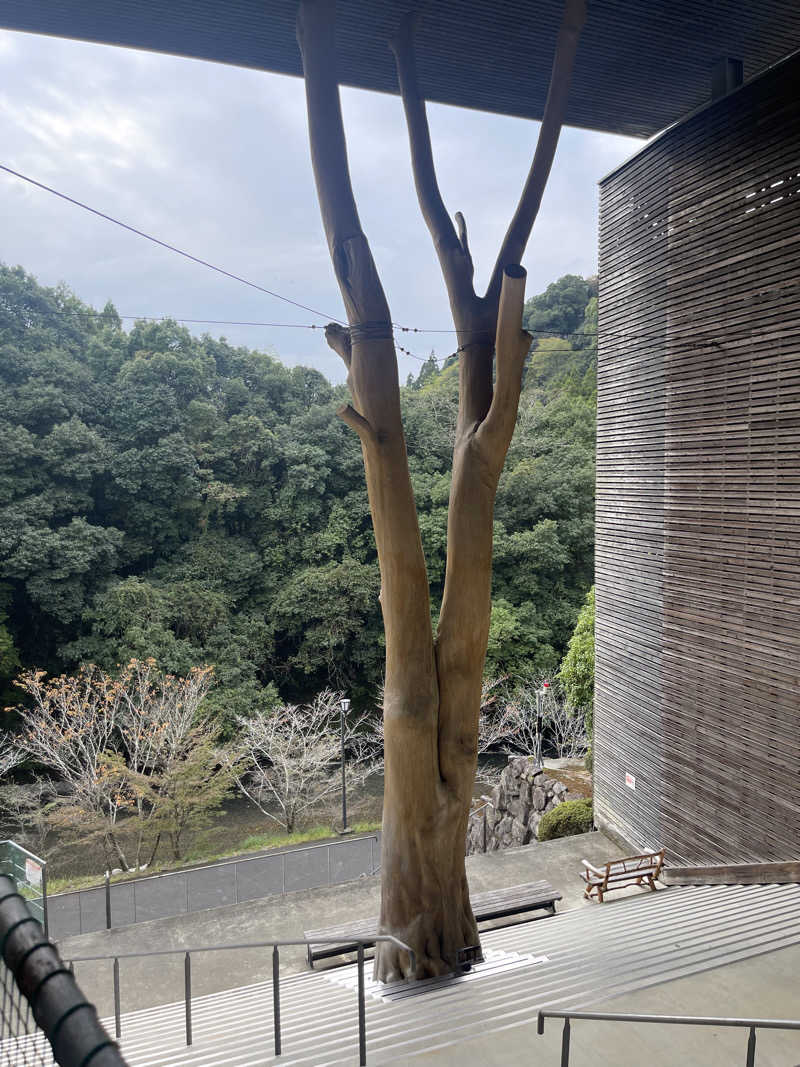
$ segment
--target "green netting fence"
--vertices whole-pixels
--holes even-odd
[[[18,891],[25,899],[31,913],[43,927],[46,937],[48,933],[47,896],[47,862],[11,840],[0,841],[0,873],[9,877],[14,881]]]

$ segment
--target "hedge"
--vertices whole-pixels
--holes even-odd
[[[541,820],[538,827],[538,839],[542,841],[576,835],[591,831],[593,824],[592,800],[588,798],[582,798],[563,802],[544,815]]]

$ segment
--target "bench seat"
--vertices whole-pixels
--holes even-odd
[[[648,853],[611,861],[600,867],[595,866],[585,859],[582,862],[584,869],[580,874],[587,885],[583,896],[588,900],[595,894],[599,902],[603,903],[604,895],[609,890],[634,884],[638,885],[647,884],[651,890],[656,891],[655,880],[659,877],[664,861],[664,849],[657,852]]]
[[[561,896],[545,879],[507,888],[471,894],[471,905],[477,923],[520,914],[543,908],[551,914],[555,913],[556,901],[561,900]],[[341,938],[341,942],[307,945],[308,965],[313,968],[314,961],[355,951],[360,940],[371,947],[374,943],[373,938],[378,934],[379,920],[375,918],[338,924],[327,928],[304,931],[304,937],[313,942],[313,938]]]

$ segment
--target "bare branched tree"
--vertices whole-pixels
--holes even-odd
[[[22,845],[41,855],[50,847],[53,830],[52,814],[57,803],[57,799],[52,782],[38,777],[30,781],[22,782],[0,780],[0,820],[5,832]]]
[[[25,761],[25,755],[14,735],[3,732],[0,736],[0,822],[5,832],[27,847],[38,853],[43,852],[52,828],[49,818],[49,813],[54,801],[53,784],[36,776],[32,781],[18,782],[11,778],[11,772]]]
[[[498,777],[499,771],[496,765],[487,758],[491,751],[501,749],[508,740],[512,732],[512,723],[508,713],[507,703],[504,699],[504,687],[507,677],[491,679],[484,679],[482,683],[480,710],[479,714],[477,747],[478,757],[476,778],[485,783],[491,783]]]
[[[17,684],[29,695],[31,706],[18,708],[22,724],[17,744],[20,754],[45,766],[70,792],[50,805],[47,818],[58,830],[100,835],[108,867],[140,869],[145,845],[152,863],[162,835],[169,837],[175,859],[180,857],[181,842],[189,825],[202,826],[231,786],[230,762],[216,752],[217,732],[199,710],[212,682],[212,668],[195,668],[185,679],[159,673],[154,660],[132,660],[117,678],[91,665],[83,668],[75,675],[47,679],[43,671],[28,671]],[[119,829],[120,816],[127,816],[126,829],[134,832],[132,852],[124,850]]]
[[[502,688],[508,679],[504,677],[492,679],[484,679],[482,683],[477,749],[479,755],[484,754],[496,747],[507,739],[509,727],[506,702],[502,698]]]
[[[242,758],[235,775],[239,788],[264,815],[290,833],[294,831],[300,819],[340,788],[340,694],[326,689],[307,705],[287,705],[252,718],[240,718]],[[345,746],[348,753],[347,774],[351,785],[361,781],[376,768],[374,740],[367,741],[366,716],[358,716],[345,721]]]
[[[542,693],[544,683],[540,680],[533,679],[516,684],[513,696],[506,709],[508,734],[503,747],[510,753],[534,754],[540,741],[539,730],[540,725],[542,737],[558,758],[576,758],[585,754],[588,744],[583,714],[569,708],[559,689],[551,684],[541,702],[541,723],[537,725],[537,692]]]
[[[136,869],[147,867],[154,861],[163,832],[170,836],[174,858],[180,857],[180,841],[187,824],[189,807],[186,803],[174,804],[174,786],[186,773],[186,766],[195,767],[195,752],[202,747],[206,754],[215,744],[217,733],[201,713],[201,706],[213,683],[213,672],[210,667],[194,668],[187,677],[181,678],[160,672],[153,657],[146,660],[131,660],[120,676],[118,728],[136,815],[136,836],[131,861]],[[167,812],[168,808],[176,815],[180,811],[179,826],[173,827]],[[143,851],[146,846],[149,858],[143,863]]]
[[[352,400],[338,414],[360,437],[381,575],[381,600],[386,638],[385,725],[385,775],[380,928],[414,948],[417,978],[453,971],[462,948],[479,944],[465,873],[463,846],[476,768],[481,684],[489,630],[494,496],[513,432],[530,336],[521,329],[526,274],[520,264],[545,188],[565,112],[574,59],[585,14],[585,0],[566,0],[548,95],[532,165],[483,297],[474,292],[472,261],[463,214],[451,220],[439,190],[425,108],[416,70],[413,17],[404,18],[392,43],[408,128],[412,165],[419,203],[439,259],[458,337],[459,393],[449,510],[446,575],[437,636],[432,634],[428,583],[406,453],[391,313],[358,214],[350,180],[336,69],[334,0],[301,0],[296,29],[304,66],[312,162],[325,234],[349,325],[329,324],[325,338],[346,364]],[[386,981],[411,975],[409,954],[386,942],[376,950],[376,978]]]
[[[132,804],[132,792],[127,786],[114,752],[120,707],[120,686],[113,678],[93,666],[86,666],[74,676],[64,675],[48,679],[43,671],[24,672],[16,684],[28,694],[32,705],[19,708],[22,727],[19,737],[20,750],[27,756],[45,766],[69,787],[70,795],[62,809],[91,823],[101,835],[107,861],[127,865],[116,831],[118,816]]]
[[[25,757],[17,742],[10,733],[4,732],[0,736],[0,783],[5,783],[8,776],[13,770],[23,762]]]

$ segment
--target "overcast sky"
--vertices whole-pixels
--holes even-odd
[[[0,31],[0,114],[3,132],[0,161],[157,237],[335,318],[343,313],[323,237],[308,152],[302,81],[298,79],[156,54]],[[110,298],[121,314],[306,324],[325,321],[222,277],[0,172],[1,260],[23,266],[46,285],[65,281],[85,302],[100,307]],[[451,327],[445,292],[430,240],[414,197],[402,107],[397,97],[346,88],[343,103],[353,179],[362,222],[379,267],[395,321],[427,329]],[[429,114],[442,191],[449,210],[465,212],[479,286],[484,285],[525,178],[539,125],[534,122],[429,104]],[[597,180],[642,144],[629,138],[568,129],[563,132],[547,191],[525,259],[529,296],[565,273],[592,274],[596,269]],[[341,381],[342,369],[320,334],[309,330],[227,326],[196,327],[275,354],[287,364],[306,363]],[[449,352],[448,335],[422,334],[401,343],[421,355]],[[401,356],[401,376],[419,366]]]

